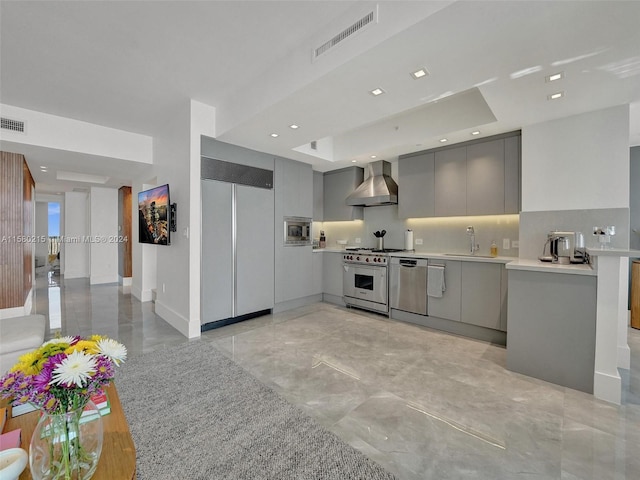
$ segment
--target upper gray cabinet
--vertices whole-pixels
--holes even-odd
[[[467,146],[466,185],[466,215],[472,215],[495,214],[504,213],[505,174],[504,169],[504,140],[502,139]]]
[[[321,172],[313,171],[313,221],[323,221],[324,217],[324,209],[323,205],[324,191],[324,176]]]
[[[426,153],[399,159],[398,166],[398,180],[400,187],[398,190],[398,214],[400,218],[410,218],[429,217],[435,215],[435,198],[434,187],[435,183],[434,158],[434,153]]]
[[[503,214],[508,213],[520,213],[520,181],[521,177],[520,146],[520,132],[514,132],[467,143],[401,156],[398,163],[399,183],[398,213],[400,218]]]
[[[521,135],[508,137],[504,139],[505,157],[505,213],[518,214],[521,209],[521,191],[520,187],[521,183]]]
[[[466,147],[459,147],[435,152],[435,216],[455,216],[466,215],[467,202],[466,201],[466,185],[467,181],[466,168]]]
[[[275,165],[275,181],[277,222],[282,222],[281,216],[288,216],[311,217],[313,213],[314,204],[313,191],[314,182],[312,166],[296,161],[280,158],[276,158]]]
[[[350,206],[346,204],[346,199],[362,182],[364,178],[364,170],[360,167],[350,167],[324,173],[323,184],[323,221],[343,221],[348,220],[363,219],[363,207]]]

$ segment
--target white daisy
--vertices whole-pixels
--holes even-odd
[[[127,356],[127,351],[126,347],[122,344],[112,339],[103,339],[97,342],[98,353],[105,356],[115,363],[116,366],[119,366],[121,362],[125,360]]]
[[[85,385],[85,380],[89,379],[96,371],[96,360],[94,356],[81,351],[72,351],[53,371],[52,376],[51,385],[75,385],[81,388]]]
[[[67,344],[71,344],[75,339],[75,337],[69,336],[64,336],[66,337],[53,338],[42,344],[45,345],[63,343]]]

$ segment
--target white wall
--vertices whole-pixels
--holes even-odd
[[[194,101],[188,101],[175,110],[163,132],[154,138],[153,148],[154,170],[158,185],[169,183],[171,202],[177,204],[177,232],[171,232],[171,246],[151,246],[156,249],[157,261],[156,313],[189,338],[200,336],[200,138],[201,134],[211,135],[215,133],[215,108]],[[141,270],[145,273],[144,259],[141,264],[134,272],[134,285],[136,285],[136,270]],[[134,257],[134,266],[139,263]],[[139,255],[142,249],[136,249]]]
[[[90,230],[91,234],[90,251],[90,284],[100,284],[118,282],[118,246],[117,242],[118,230],[118,189],[112,188],[92,187],[90,205]]]
[[[631,164],[630,181],[630,209],[631,229],[630,248],[640,250],[640,146],[636,146],[631,148],[630,160]]]
[[[35,236],[40,240],[42,236],[48,238],[48,202],[36,201],[35,212]],[[48,242],[39,240],[35,242],[35,254],[37,262],[36,263],[37,266],[43,266],[47,264],[48,250]]]
[[[89,214],[89,194],[82,192],[65,192],[65,198],[64,231],[65,237],[63,262],[65,279],[89,277],[90,256],[89,243],[82,238],[90,235]]]
[[[214,136],[216,132],[216,124],[215,120],[216,112],[215,108],[205,104],[191,100],[190,121],[191,125],[190,138],[190,201],[188,225],[183,224],[182,218],[186,216],[187,212],[183,210],[178,216],[178,234],[186,234],[184,228],[188,228],[190,265],[189,274],[189,330],[187,334],[189,338],[199,336],[200,332],[201,301],[200,297],[201,287],[201,173],[201,135]]]
[[[522,211],[544,211],[586,209],[629,208],[629,105],[623,105],[529,126],[522,129]]]
[[[136,180],[132,182],[132,273],[133,276],[131,292],[133,296],[142,302],[147,302],[152,300],[152,292],[156,289],[157,275],[157,252],[158,246],[139,243],[139,234],[138,205],[137,196],[139,192],[149,189],[156,185],[156,179],[149,179],[142,183]]]
[[[152,163],[152,138],[148,136],[110,128],[13,106],[1,104],[2,116],[26,122],[25,134],[2,130],[2,140],[5,141],[44,147],[145,163]]]

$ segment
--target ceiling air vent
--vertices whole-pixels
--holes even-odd
[[[25,131],[25,122],[23,121],[2,117],[0,120],[0,128],[6,130],[15,132],[24,133]]]
[[[317,150],[317,142],[315,141],[311,141],[310,144],[310,148],[313,150]]]
[[[344,40],[361,30],[368,25],[377,21],[377,10],[373,10],[356,22],[318,47],[313,50],[313,59],[316,59]]]

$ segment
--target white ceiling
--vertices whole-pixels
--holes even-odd
[[[111,2],[7,1],[0,2],[0,103],[11,105],[152,136],[158,133],[177,107],[191,98],[216,107],[216,132],[220,140],[306,162],[319,172],[370,161],[371,155],[392,160],[401,154],[438,146],[443,136],[453,143],[471,139],[470,132],[477,129],[484,136],[521,128],[528,125],[619,104],[632,104],[630,144],[640,146],[640,2],[438,1],[236,1]],[[41,176],[38,165],[50,163],[51,170],[79,171],[83,163],[73,155],[33,148],[26,154],[40,190],[70,189],[75,183],[59,184],[54,178]],[[311,51],[371,11],[378,12],[378,19],[312,62]],[[128,183],[122,172],[135,176],[137,169],[112,171],[119,165],[104,161],[104,170],[84,173],[114,175],[112,182]],[[323,147],[324,160],[301,152],[314,139]],[[415,81],[409,73],[424,65],[431,75]],[[546,83],[545,76],[563,70],[564,80]],[[565,98],[549,102],[547,95],[564,90]],[[367,92],[378,86],[387,92],[376,98]],[[296,131],[288,127],[292,122],[301,126]]]

